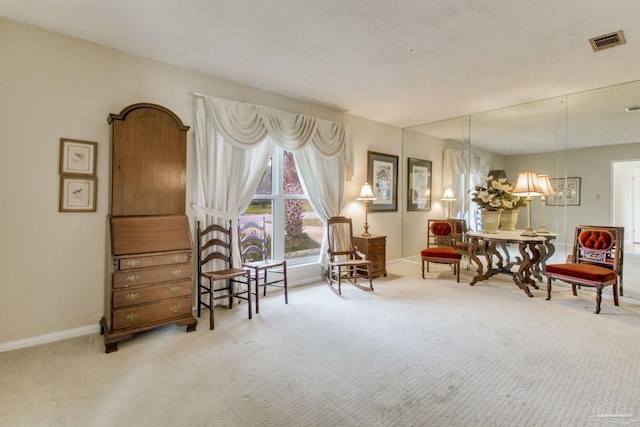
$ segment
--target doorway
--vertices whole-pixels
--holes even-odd
[[[616,161],[612,162],[613,177],[612,182],[612,211],[613,225],[625,226],[624,263],[624,297],[640,298],[640,159],[632,161]]]

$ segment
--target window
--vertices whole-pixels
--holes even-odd
[[[264,219],[266,224],[267,240],[271,246],[267,251],[274,259],[286,259],[294,263],[299,262],[315,261],[319,255],[323,234],[323,224],[311,207],[300,183],[294,160],[293,154],[278,148],[264,173],[255,195],[246,211],[239,219],[241,224],[250,221],[261,223]]]

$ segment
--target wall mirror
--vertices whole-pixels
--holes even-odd
[[[625,227],[624,297],[640,298],[640,261],[640,109],[632,108],[640,105],[640,85],[639,81],[528,103],[454,119],[407,128],[403,131],[403,160],[427,150],[429,146],[456,146],[465,151],[469,169],[466,178],[466,191],[476,177],[472,174],[473,164],[479,158],[488,159],[492,169],[504,170],[509,180],[514,181],[519,171],[528,170],[546,174],[555,179],[579,178],[579,203],[543,204],[539,198],[533,199],[531,221],[534,229],[539,226],[543,212],[546,226],[559,234],[556,244],[558,250],[550,262],[563,262],[576,225],[621,225]],[[403,257],[410,258],[415,257],[424,241],[418,241],[426,232],[426,219],[403,212]],[[433,201],[439,200],[444,189],[437,186],[443,184],[443,177],[434,176]],[[473,227],[474,220],[469,208],[455,211],[458,217],[466,218]],[[432,218],[445,215],[444,210],[433,209],[426,217]],[[526,215],[519,215],[518,228],[526,227]],[[434,174],[443,173],[434,163]]]

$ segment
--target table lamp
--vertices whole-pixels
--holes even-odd
[[[537,236],[536,232],[531,228],[531,204],[532,196],[540,196],[544,194],[542,189],[540,187],[538,179],[538,175],[534,172],[527,170],[518,174],[518,176],[515,187],[512,193],[514,196],[526,197],[527,203],[527,229],[520,235],[527,236]]]
[[[541,223],[540,228],[536,231],[539,233],[550,233],[545,223],[544,215],[545,209],[545,205],[546,197],[551,195],[555,195],[555,192],[551,185],[548,175],[540,174],[538,177],[538,182],[543,193],[541,197]]]
[[[441,199],[444,202],[446,202],[448,209],[448,214],[446,211],[446,218],[450,217],[451,206],[451,202],[456,201],[456,199],[452,190],[451,187],[447,187],[445,190]]]
[[[359,201],[364,201],[365,205],[365,214],[364,233],[362,233],[362,237],[368,237],[372,235],[368,231],[368,207],[370,202],[377,200],[375,196],[372,191],[371,186],[365,182],[361,189],[361,191],[357,199]]]

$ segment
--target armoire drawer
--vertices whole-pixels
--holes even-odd
[[[187,251],[183,252],[178,252],[166,254],[131,256],[116,258],[116,270],[120,270],[120,271],[132,269],[153,267],[160,266],[187,263],[191,261],[191,253]]]
[[[120,309],[116,309],[112,310],[112,329],[117,330],[136,327],[151,323],[169,319],[192,315],[191,296],[168,300],[157,303]]]
[[[114,309],[169,299],[191,295],[192,279],[187,280],[137,287],[113,290],[113,302],[112,306]]]
[[[151,283],[171,281],[192,278],[193,268],[191,263],[180,264],[167,266],[116,272],[113,273],[113,288],[116,289],[142,285]]]

